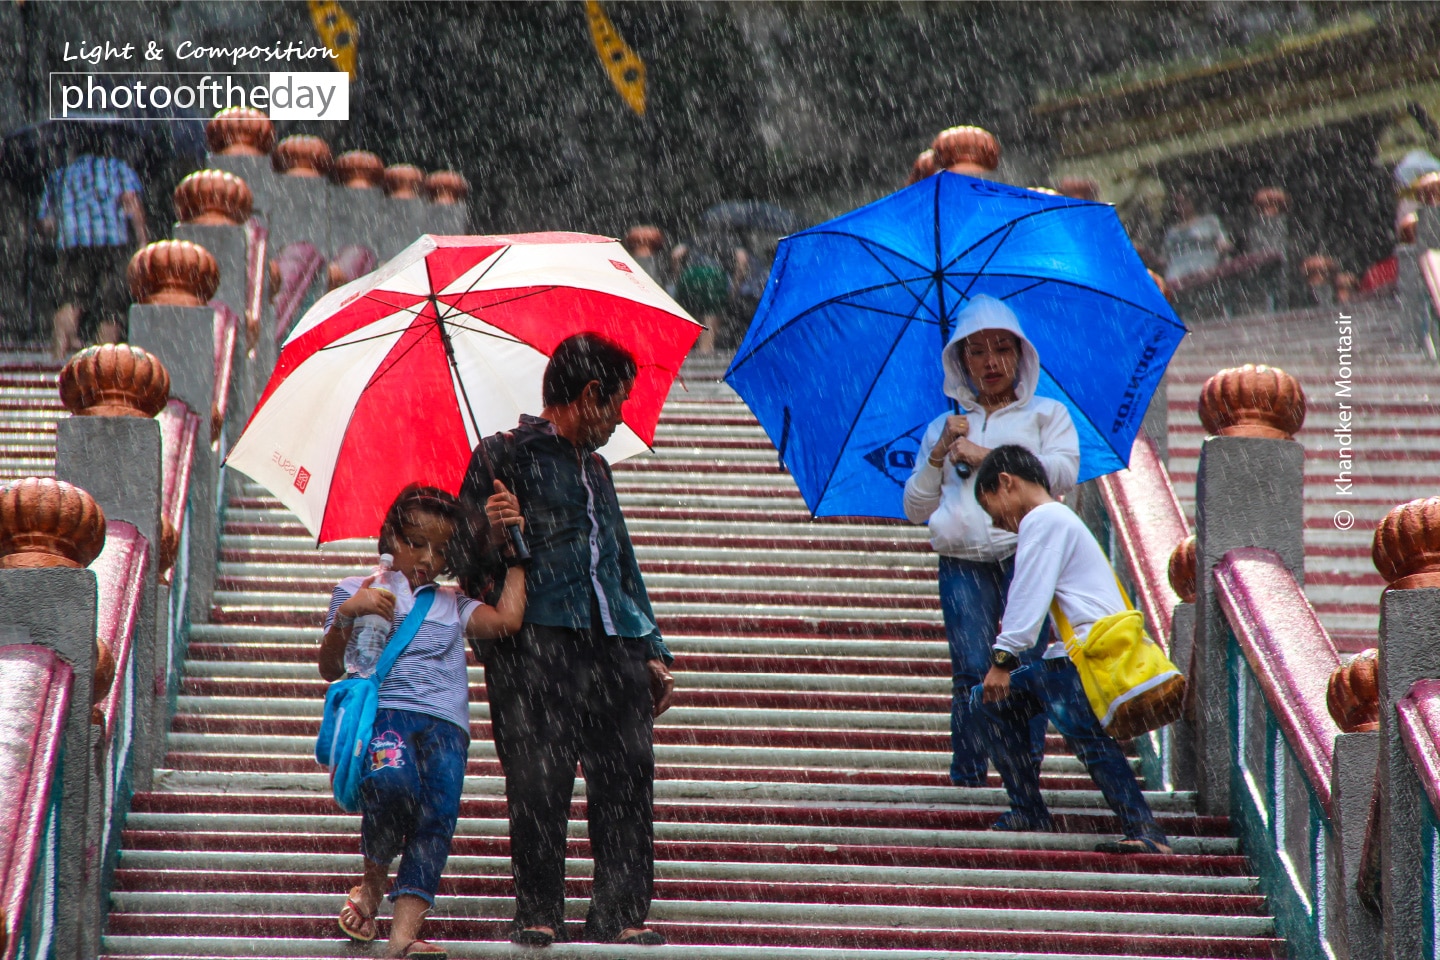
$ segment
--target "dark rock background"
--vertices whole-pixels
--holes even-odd
[[[721,199],[758,198],[779,202],[815,221],[885,194],[902,184],[914,157],[941,127],[974,122],[995,131],[1005,148],[1000,177],[1023,185],[1046,182],[1048,145],[1027,112],[1038,91],[1073,87],[1093,76],[1150,63],[1202,57],[1281,31],[1309,28],[1363,9],[1388,16],[1386,4],[1256,3],[735,3],[607,2],[605,7],[620,33],[647,63],[647,116],[632,115],[614,91],[593,49],[583,3],[351,3],[344,5],[358,25],[359,70],[348,123],[277,123],[278,133],[311,132],[325,136],[336,150],[364,147],[390,161],[459,169],[472,181],[471,222],[478,231],[563,228],[618,234],[635,221],[657,222],[673,239],[686,235],[700,211]],[[317,42],[304,2],[32,2],[0,6],[0,130],[45,116],[47,71],[77,67],[60,61],[65,42],[159,42],[171,52],[182,39],[207,44]],[[1,186],[0,260],[11,278],[45,255],[27,252],[25,209],[34,199]],[[182,170],[155,177],[147,201],[158,233],[170,219],[168,190]],[[85,68],[231,71],[228,63],[142,61]],[[12,317],[19,308],[13,291],[0,294],[0,314]],[[1249,200],[1237,187],[1211,201]],[[1374,202],[1362,196],[1358,210],[1371,217]]]

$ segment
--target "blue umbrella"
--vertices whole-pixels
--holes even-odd
[[[970,298],[984,293],[1004,301],[1015,311],[1043,361],[1037,393],[1065,403],[1080,435],[1080,481],[1124,468],[1146,407],[1186,329],[1149,276],[1112,207],[942,172],[874,203],[781,240],[765,295],[724,379],[744,398],[774,442],[813,515],[903,517],[902,494],[927,423],[954,405],[942,392],[941,352],[953,329],[954,319]]]

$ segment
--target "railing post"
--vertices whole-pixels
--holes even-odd
[[[426,177],[423,184],[424,191],[429,202],[425,208],[426,232],[439,235],[462,235],[469,232],[469,215],[467,201],[470,186],[463,176],[453,170],[434,171]]]
[[[61,481],[31,478],[0,487],[0,543],[6,555],[0,559],[0,645],[34,643],[51,649],[73,667],[74,677],[64,735],[64,756],[60,779],[57,915],[54,956],[58,960],[87,960],[98,953],[99,943],[90,904],[98,905],[99,866],[89,852],[91,763],[93,736],[91,718],[96,652],[98,594],[96,574],[84,568],[98,556],[104,544],[104,514],[85,491]]]
[[[157,357],[170,373],[170,393],[209,422],[215,391],[214,309],[205,305],[214,296],[216,263],[203,248],[183,241],[153,244],[135,256],[130,269],[132,291],[138,302],[130,308],[129,341]],[[220,451],[210,442],[208,428],[196,446],[190,492],[189,618],[201,622],[209,620],[218,552],[221,505]],[[149,251],[168,244],[172,249],[147,257]]]
[[[1423,905],[1422,898],[1423,852],[1421,844],[1423,807],[1428,802],[1405,748],[1397,722],[1395,706],[1417,680],[1440,676],[1440,570],[1435,560],[1440,543],[1435,542],[1435,532],[1440,529],[1440,498],[1411,501],[1392,510],[1376,529],[1372,551],[1376,567],[1389,584],[1381,599],[1380,632],[1379,749],[1381,876],[1385,958],[1400,960],[1421,956]]]
[[[419,194],[425,175],[419,168],[409,164],[395,164],[384,169],[384,180],[387,202],[385,214],[391,228],[377,238],[376,254],[382,262],[392,258],[428,230],[426,202]]]
[[[1274,551],[1303,586],[1303,448],[1291,438],[1304,422],[1304,396],[1298,381],[1276,368],[1248,366],[1222,371],[1207,381],[1200,398],[1200,416],[1209,435],[1202,446],[1196,485],[1197,556],[1194,692],[1195,715],[1196,787],[1202,812],[1212,815],[1229,815],[1231,770],[1235,735],[1229,691],[1227,658],[1228,626],[1215,591],[1213,569],[1230,549],[1257,545]]]
[[[276,147],[271,159],[275,171],[284,175],[272,179],[273,208],[267,212],[273,247],[277,251],[289,244],[300,241],[309,242],[328,260],[333,253],[329,225],[330,203],[330,187],[327,178],[333,163],[329,146],[319,137],[295,135],[285,138]]]
[[[1171,588],[1181,601],[1173,607],[1169,640],[1170,659],[1187,677],[1190,685],[1187,690],[1184,714],[1170,727],[1169,778],[1176,789],[1193,791],[1197,788],[1195,655],[1197,537],[1192,534],[1177,544],[1171,554],[1167,572]]]
[[[215,298],[229,308],[237,319],[246,316],[248,249],[246,223],[251,213],[253,200],[249,187],[235,175],[217,170],[203,170],[185,177],[174,192],[175,210],[181,221],[173,229],[175,239],[189,241],[208,250],[215,259],[219,269],[219,282]],[[230,377],[225,399],[225,416],[219,453],[223,456],[228,446],[238,435],[248,418],[247,402],[250,398],[253,375],[244,343],[243,325],[230,361]],[[228,484],[234,493],[238,480],[232,478]]]
[[[393,230],[395,225],[387,221],[388,205],[384,191],[384,165],[379,157],[367,151],[349,151],[336,158],[334,176],[336,184],[330,188],[330,232],[332,249],[328,251],[328,259],[336,258],[344,246],[351,245],[363,246],[373,253],[378,251],[380,239]]]
[[[1332,938],[1332,945],[1339,947],[1340,960],[1365,960],[1380,956],[1383,948],[1383,933],[1380,920],[1361,903],[1358,892],[1364,841],[1369,815],[1380,745],[1378,734],[1373,732],[1343,733],[1336,739],[1332,770],[1332,802],[1334,813],[1334,829],[1339,842],[1331,848],[1331,854],[1340,861],[1331,867],[1330,874],[1335,883],[1330,892],[1332,902],[1341,905],[1339,931]]]
[[[166,730],[155,720],[153,683],[137,681],[154,675],[157,657],[164,658],[157,604],[161,538],[162,454],[160,424],[153,418],[164,408],[169,396],[169,374],[158,360],[137,347],[106,345],[87,349],[74,356],[61,375],[61,396],[73,416],[57,423],[56,477],[88,491],[111,521],[128,520],[151,546],[154,559],[147,567],[140,612],[131,654],[135,661],[135,719],[133,783],[138,790],[148,789],[153,770],[163,753]]]

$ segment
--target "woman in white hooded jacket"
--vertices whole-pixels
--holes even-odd
[[[956,328],[942,352],[944,392],[956,402],[958,412],[940,415],[930,423],[922,439],[913,471],[904,488],[904,509],[913,523],[929,523],[932,546],[939,556],[939,586],[952,664],[952,783],[977,787],[985,784],[989,747],[978,722],[972,722],[970,692],[986,675],[1013,570],[1016,536],[996,527],[974,497],[974,472],[990,449],[1004,444],[1021,444],[1041,459],[1057,499],[1073,488],[1078,475],[1079,448],[1077,432],[1063,403],[1034,394],[1039,378],[1039,357],[1014,312],[1000,300],[984,295],[975,297],[956,317]],[[1037,756],[1042,755],[1046,718],[1041,714],[1032,725],[1032,744]],[[1049,630],[1042,628],[1042,647]]]

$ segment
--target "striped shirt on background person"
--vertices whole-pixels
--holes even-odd
[[[453,586],[436,587],[435,599],[418,632],[397,660],[380,687],[378,707],[412,711],[452,722],[469,735],[469,694],[464,629],[479,602],[462,594]],[[334,590],[322,632],[328,632],[335,619],[338,608],[358,591],[365,578],[356,576],[343,579]],[[392,626],[392,636],[405,617],[397,611]]]
[[[56,245],[60,249],[84,247],[126,246],[130,241],[129,225],[120,201],[124,193],[141,194],[142,186],[137,173],[121,160],[86,154],[52,174],[47,180],[39,211],[40,219],[55,219],[57,223]]]

